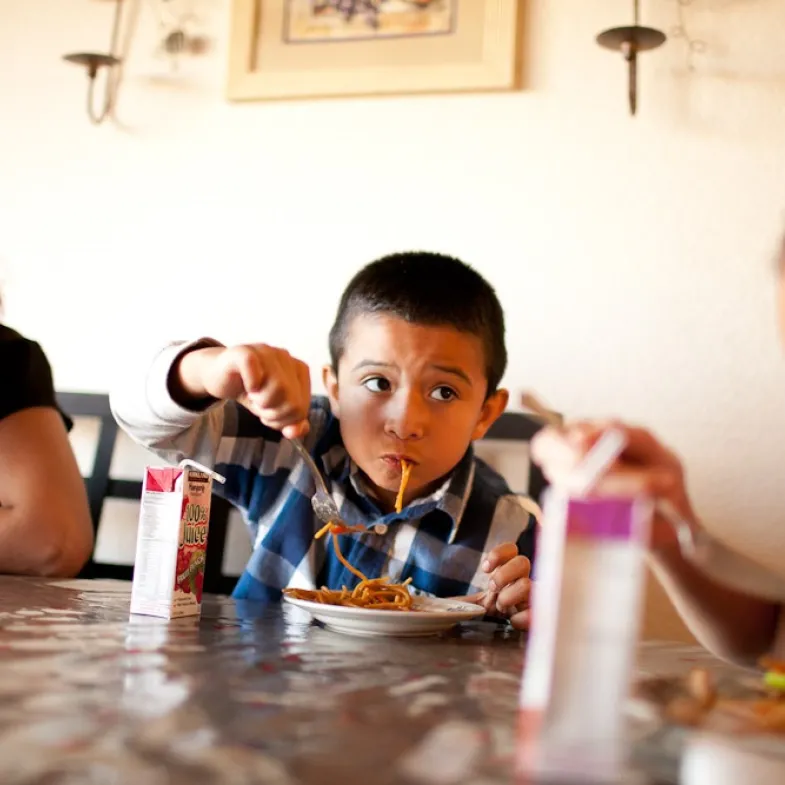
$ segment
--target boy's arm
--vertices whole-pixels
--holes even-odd
[[[219,343],[208,338],[186,344],[172,344],[157,352],[152,359],[126,369],[126,378],[111,394],[112,412],[121,426],[137,442],[169,462],[176,463],[189,458],[219,469],[228,479],[221,491],[230,501],[255,516],[277,492],[297,460],[295,450],[280,451],[281,431],[262,423],[256,412],[251,411],[249,397],[230,386],[237,381],[230,375],[218,380],[225,387],[215,386],[215,380],[210,381],[211,391],[197,387],[193,380],[183,379],[180,370],[182,361],[207,351],[224,351]],[[311,428],[306,443],[309,447],[313,445],[327,419],[328,410],[315,404],[311,410],[308,396],[305,413]],[[221,400],[210,392],[222,392],[238,401]],[[240,405],[242,400],[248,401],[248,406]],[[277,416],[271,408],[271,417]]]
[[[187,457],[211,466],[215,464],[221,439],[224,434],[224,414],[225,402],[205,395],[201,400],[192,399],[188,407],[173,397],[170,382],[172,373],[181,358],[196,350],[222,346],[216,341],[206,338],[189,343],[173,343],[156,352],[152,359],[144,358],[127,368],[122,381],[110,394],[111,409],[119,425],[138,443],[171,463],[177,463]]]

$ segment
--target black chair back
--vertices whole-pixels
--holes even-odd
[[[97,419],[100,423],[99,433],[92,468],[85,481],[96,543],[106,500],[110,498],[139,501],[142,494],[142,481],[113,479],[109,474],[119,431],[119,427],[110,410],[109,396],[105,394],[58,392],[57,397],[58,406],[73,419],[84,418]],[[226,543],[229,514],[232,508],[229,503],[214,494],[212,499],[204,587],[205,592],[227,594],[233,590],[236,579],[222,574],[223,555]],[[107,578],[131,580],[133,575],[133,567],[128,565],[103,563],[95,561],[95,552],[80,574],[82,578]]]
[[[483,438],[489,440],[511,441],[529,443],[533,438],[546,424],[537,416],[519,412],[504,412],[491,427]],[[541,470],[533,461],[529,460],[528,475],[528,487],[524,489],[515,488],[514,491],[527,493],[532,499],[539,503],[543,492],[548,485],[547,481]]]

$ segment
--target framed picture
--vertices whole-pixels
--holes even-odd
[[[230,100],[260,100],[497,90],[510,90],[518,87],[522,0],[233,0],[228,75],[228,96]]]

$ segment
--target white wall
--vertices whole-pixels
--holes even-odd
[[[775,333],[772,255],[782,224],[785,195],[785,60],[780,53],[785,7],[777,0],[695,0],[685,8],[691,32],[709,47],[688,71],[684,43],[676,39],[642,58],[642,109],[634,121],[626,115],[624,65],[593,42],[597,31],[629,21],[629,3],[618,0],[532,0],[526,4],[525,91],[510,94],[228,105],[223,98],[228,0],[192,0],[216,43],[208,57],[184,62],[175,76],[155,53],[154,1],[144,2],[120,103],[121,126],[91,127],[84,114],[85,74],[59,60],[65,52],[108,45],[112,3],[87,0],[0,0],[0,255],[9,323],[40,340],[50,357],[61,389],[105,390],[128,349],[139,342],[209,333],[226,341],[261,340],[285,345],[317,368],[326,358],[326,336],[338,294],[352,272],[375,256],[394,249],[425,248],[454,252],[476,265],[498,288],[507,311],[511,362],[506,382],[515,391],[530,386],[568,415],[622,414],[651,425],[684,454],[699,507],[718,532],[762,558],[778,562],[785,542],[780,477],[785,431],[785,376]],[[669,31],[678,19],[676,1],[648,0],[644,21]]]

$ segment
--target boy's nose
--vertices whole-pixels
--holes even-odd
[[[424,434],[427,415],[427,407],[419,395],[405,394],[401,393],[392,400],[388,410],[385,429],[388,434],[393,436],[400,440],[409,440],[422,438]]]

